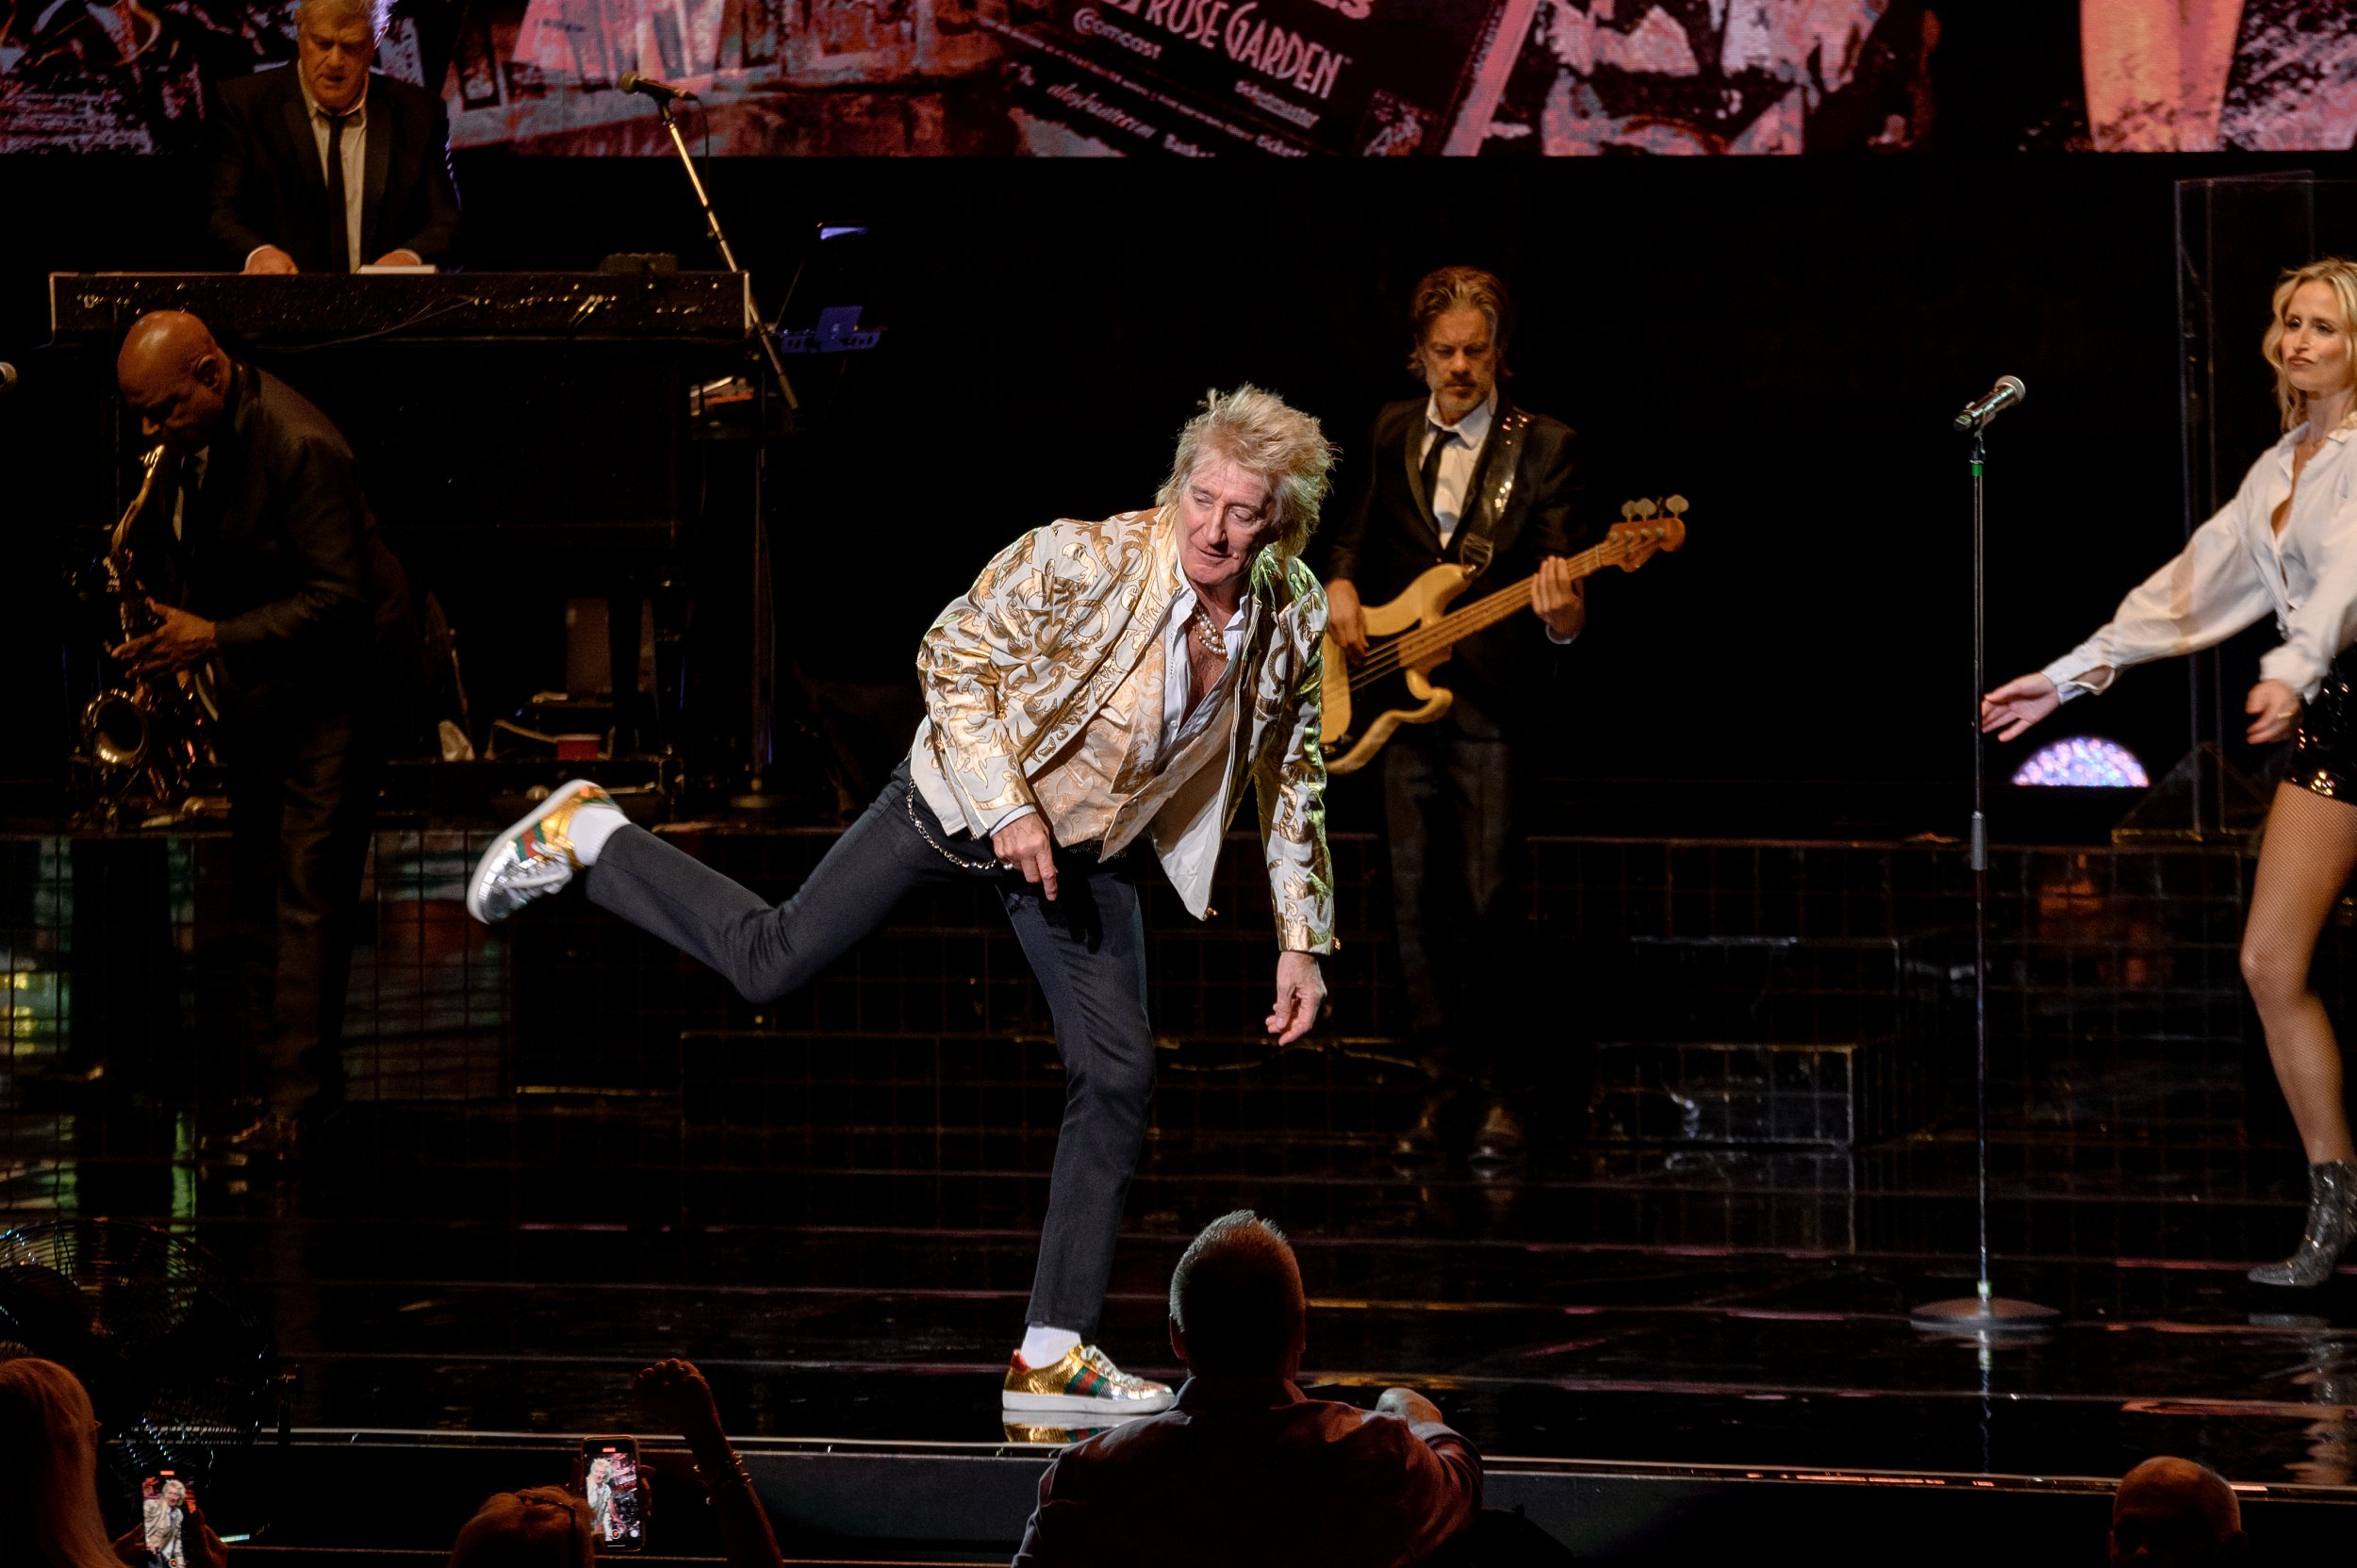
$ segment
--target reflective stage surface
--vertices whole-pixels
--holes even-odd
[[[2113,1477],[2153,1451],[2194,1454],[2238,1480],[2349,1487],[2357,1472],[2357,1277],[2299,1297],[2248,1286],[2239,1268],[2287,1243],[2299,1224],[2274,1153],[2216,1152],[2183,1170],[2143,1149],[2048,1144],[2000,1150],[1998,1286],[2062,1309],[2058,1327],[1979,1349],[1911,1328],[1910,1306],[1971,1290],[1970,1146],[1935,1137],[1869,1153],[1553,1151],[1515,1177],[1403,1176],[1379,1150],[1347,1139],[1165,1135],[1155,1139],[1135,1185],[1102,1342],[1133,1370],[1170,1375],[1162,1297],[1170,1268],[1197,1224],[1232,1207],[1255,1207],[1289,1230],[1313,1300],[1308,1377],[1360,1400],[1396,1381],[1425,1387],[1489,1454]],[[495,1131],[462,1114],[421,1116],[407,1136],[457,1150],[488,1137],[514,1149],[517,1164],[348,1168],[339,1151],[382,1147],[354,1107],[295,1184],[239,1193],[235,1177],[125,1161],[19,1167],[7,1197],[20,1219],[67,1194],[79,1212],[187,1226],[272,1303],[284,1355],[303,1368],[298,1425],[573,1431],[629,1428],[628,1372],[663,1354],[689,1354],[712,1374],[733,1429],[750,1435],[984,1442],[998,1436],[996,1378],[1020,1330],[1050,1140],[1014,1132],[964,1149],[854,1132],[758,1171],[715,1165],[660,1177],[642,1164],[646,1143],[676,1137],[602,1111],[529,1113]],[[698,1226],[676,1218],[683,1186],[733,1217]]]
[[[2306,1295],[2257,1289],[2240,1272],[2297,1240],[2300,1166],[2270,1114],[2263,1056],[2231,990],[2241,864],[2233,855],[2019,853],[2010,918],[2045,926],[2005,969],[1991,1223],[1998,1290],[2060,1309],[2054,1327],[1986,1345],[1917,1330],[1909,1308],[1972,1290],[1974,1160],[1953,1073],[1951,966],[1953,892],[1951,851],[1854,848],[1812,930],[1788,931],[1720,887],[1718,929],[1678,929],[1674,888],[1634,933],[1638,849],[1612,845],[1614,875],[1561,878],[1585,901],[1555,927],[1585,974],[1624,976],[1595,1029],[1564,1032],[1567,1065],[1537,1155],[1522,1170],[1484,1179],[1456,1161],[1405,1169],[1388,1152],[1422,1081],[1382,1025],[1392,999],[1377,940],[1346,930],[1337,1029],[1278,1056],[1250,1040],[1266,939],[1248,926],[1158,933],[1159,1023],[1172,1031],[1100,1340],[1131,1371],[1172,1377],[1162,1292],[1182,1246],[1208,1218],[1249,1206],[1292,1235],[1313,1302],[1305,1381],[1360,1403],[1394,1382],[1425,1388],[1489,1456],[1552,1461],[2109,1478],[2157,1451],[2197,1457],[2253,1489],[2357,1488],[2357,1271]],[[356,973],[350,1095],[293,1181],[263,1184],[193,1157],[195,1131],[233,1098],[215,1080],[206,920],[213,850],[206,841],[108,878],[51,850],[41,910],[10,880],[16,1041],[0,1130],[0,1206],[16,1224],[67,1213],[173,1225],[229,1261],[270,1305],[296,1385],[297,1428],[554,1434],[633,1429],[629,1375],[653,1358],[684,1353],[707,1369],[733,1434],[1000,1447],[1056,1435],[1001,1427],[997,1378],[1021,1329],[1062,1086],[1046,1027],[1004,941],[976,911],[927,906],[796,1005],[747,1008],[576,900],[495,937],[445,916],[469,843],[379,845],[374,927]],[[1861,1100],[1871,1090],[1887,1136],[1770,1138],[1779,1096]],[[1613,1050],[1724,1049],[1745,1047],[1721,1093],[1653,1064],[1616,1079]],[[1825,1077],[1838,1050],[1926,1064],[1927,1082]],[[783,880],[824,841],[783,833],[734,847]],[[1861,930],[1856,900],[1896,907],[1919,872],[1929,916]],[[1806,850],[1719,845],[1755,868]],[[1343,844],[1343,874],[1366,881],[1367,846]],[[1623,928],[1596,958],[1609,892]],[[1541,854],[1604,854],[1567,839]]]

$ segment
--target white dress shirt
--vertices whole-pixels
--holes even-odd
[[[1443,548],[1450,542],[1463,514],[1484,444],[1493,422],[1498,394],[1493,390],[1484,404],[1468,413],[1453,427],[1442,426],[1436,394],[1428,400],[1422,441],[1418,449],[1419,467],[1429,454],[1433,441],[1442,438],[1443,430],[1453,428],[1456,438],[1442,454],[1429,499]],[[1549,625],[1544,628],[1550,643],[1568,647],[1578,635],[1560,636]]]
[[[1442,454],[1429,500],[1443,547],[1451,541],[1464,512],[1481,451],[1492,425],[1497,398],[1494,390],[1481,405],[1467,413],[1453,428],[1441,420],[1437,393],[1428,399],[1423,437],[1418,448],[1419,467],[1429,454],[1432,443],[1448,431],[1456,437]]]
[[[1219,698],[1232,683],[1244,634],[1244,597],[1240,595],[1238,605],[1222,629],[1227,664],[1218,680],[1189,710],[1188,700],[1193,669],[1189,650],[1197,621],[1198,595],[1181,571],[1179,591],[1172,602],[1162,638],[1165,660],[1161,755],[1171,757],[1186,740],[1192,739],[1219,709]]]
[[[1182,572],[1180,592],[1175,597],[1164,632],[1165,671],[1162,755],[1169,760],[1216,718],[1228,712],[1227,695],[1236,684],[1254,600],[1245,593],[1222,630],[1228,663],[1215,684],[1188,710],[1186,697],[1191,679],[1187,645],[1196,620],[1197,595]],[[1218,858],[1226,824],[1217,807],[1234,762],[1234,748],[1249,732],[1249,715],[1242,716],[1226,751],[1216,752],[1162,805],[1150,832],[1167,876],[1176,886],[1186,886],[1196,877],[1208,878]],[[1183,824],[1175,841],[1165,837],[1171,827]]]
[[[2043,668],[2064,700],[2105,689],[2118,671],[2144,661],[2212,648],[2273,611],[2282,643],[2260,659],[2260,678],[2280,683],[2311,701],[2336,655],[2357,635],[2357,414],[2331,432],[2293,486],[2293,447],[2306,437],[2306,424],[2285,435],[2254,463],[2234,497],[2194,533],[2182,552],[2127,595],[2110,621],[2076,648]],[[2288,495],[2293,504],[2280,535],[2271,526],[2272,514]]]
[[[343,172],[349,263],[354,270],[375,259],[363,254],[363,213],[366,174],[367,90],[364,78],[361,96],[346,121],[338,149]],[[327,159],[332,129],[328,115],[301,75],[299,64],[283,68],[298,72],[298,81],[308,113],[323,184],[328,178]],[[263,246],[248,254],[247,264],[262,249],[272,247]]]

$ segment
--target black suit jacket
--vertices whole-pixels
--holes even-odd
[[[177,569],[169,598],[215,623],[223,695],[239,719],[296,721],[330,713],[378,710],[414,685],[416,630],[404,573],[378,536],[349,445],[321,412],[276,377],[243,363],[233,364],[225,424],[209,448],[201,482],[184,502],[180,538],[172,537],[173,504],[186,475],[177,463],[161,474],[139,526],[140,565],[168,558]]]
[[[1444,548],[1419,474],[1426,397],[1388,404],[1375,421],[1328,553],[1327,579],[1349,581],[1368,606],[1387,602],[1436,564],[1458,561],[1468,530],[1462,523]],[[1558,421],[1525,410],[1530,421],[1507,508],[1489,536],[1494,552],[1492,562],[1458,603],[1532,574],[1545,556],[1569,553],[1586,543],[1578,509],[1584,492],[1576,434]],[[1543,624],[1534,616],[1518,616],[1463,641],[1434,678],[1458,695],[1450,717],[1471,734],[1494,734],[1526,723],[1556,661]],[[1503,444],[1499,431],[1512,404],[1502,393],[1469,493],[1481,494],[1494,482],[1492,467]]]
[[[268,244],[286,250],[304,272],[332,269],[327,185],[296,67],[289,64],[222,83],[207,119],[211,176],[208,231],[223,264],[239,270],[255,248]],[[426,263],[446,267],[456,260],[460,206],[449,166],[447,116],[438,98],[414,85],[371,73],[367,91],[367,140],[360,264],[397,249],[411,249]]]

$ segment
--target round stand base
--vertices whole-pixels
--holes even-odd
[[[2014,1332],[2049,1327],[2060,1319],[2059,1310],[2037,1303],[2001,1297],[1981,1297],[1976,1296],[1931,1302],[1912,1309],[1911,1321],[1916,1328],[1932,1331],[1966,1334],[1991,1332]]]

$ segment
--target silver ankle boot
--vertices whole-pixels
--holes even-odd
[[[2266,1285],[2312,1288],[2326,1282],[2357,1234],[2357,1162],[2328,1162],[2310,1164],[2310,1198],[2305,1230],[2299,1248],[2283,1262],[2259,1265],[2247,1272],[2250,1281]]]

